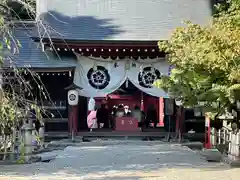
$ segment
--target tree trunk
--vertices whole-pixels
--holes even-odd
[[[3,161],[5,161],[7,157],[7,148],[8,142],[8,138],[5,134],[4,137],[4,144],[3,142],[4,150]]]
[[[16,137],[16,129],[17,128],[13,127],[12,132],[11,147],[11,154],[12,152],[11,156],[11,160],[14,160],[15,158],[15,151]]]
[[[2,90],[3,86],[3,82],[2,71],[0,67],[0,103],[1,103],[3,96],[3,88]]]
[[[2,90],[3,86],[3,81],[1,69],[0,67],[0,105],[2,103],[3,95],[3,88]],[[1,118],[0,120],[1,122]]]

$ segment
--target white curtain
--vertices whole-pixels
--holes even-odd
[[[77,55],[78,59],[78,64],[75,71],[74,79],[74,83],[78,86],[84,88],[81,90],[79,90],[79,95],[87,97],[105,97],[106,95],[115,91],[123,84],[126,79],[126,77],[125,62],[123,61],[117,63],[118,67],[115,68],[114,65],[113,60],[110,59],[92,58]],[[103,89],[97,89],[91,86],[89,82],[89,80],[87,76],[88,73],[91,68],[97,68],[97,66],[101,66],[107,69],[110,76],[110,80],[108,85]]]
[[[78,86],[84,88],[81,90],[79,90],[79,95],[87,97],[104,97],[120,88],[120,86],[126,81],[127,77],[133,84],[135,86],[142,91],[150,95],[158,97],[167,97],[167,94],[161,89],[153,87],[149,88],[144,87],[140,85],[138,77],[140,72],[142,72],[145,67],[149,67],[154,68],[164,75],[169,75],[169,64],[163,59],[152,59],[136,60],[138,61],[127,59],[116,60],[108,59],[97,58],[89,57],[85,57],[77,54],[78,64],[75,71],[74,80],[74,84],[78,85]],[[91,68],[95,72],[99,66],[103,67],[107,70],[110,77],[108,84],[105,88],[101,89],[97,89],[90,84],[89,81],[88,73]]]
[[[163,75],[168,75],[169,67],[169,63],[163,60],[151,59],[146,59],[144,60],[136,62],[135,61],[131,62],[136,64],[137,65],[133,67],[132,66],[130,70],[128,70],[127,75],[129,79],[133,84],[136,87],[142,91],[150,95],[158,97],[167,97],[167,95],[162,89],[154,87],[148,88],[146,88],[140,85],[138,79],[139,72],[140,72],[146,67],[151,67],[156,69]]]

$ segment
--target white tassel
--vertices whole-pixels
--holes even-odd
[[[42,52],[45,52],[45,45],[46,44],[42,43],[41,42]]]
[[[153,65],[151,63],[151,73],[154,74],[155,74],[155,69]]]
[[[97,65],[95,61],[93,66],[94,67],[92,67],[95,72],[97,69]]]
[[[88,110],[90,111],[94,111],[95,109],[95,99],[94,98],[90,98],[89,102],[88,103]]]
[[[129,82],[127,78],[125,85],[126,88],[128,88]]]
[[[142,75],[143,71],[143,66],[141,64],[140,69],[140,75]]]

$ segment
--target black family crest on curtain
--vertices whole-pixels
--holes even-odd
[[[105,67],[101,66],[97,66],[96,69],[91,68],[88,72],[87,75],[88,80],[90,85],[95,88],[100,90],[103,89],[108,86],[108,85],[110,81],[110,76],[107,69]]]
[[[147,67],[143,68],[142,72],[139,72],[138,77],[139,85],[141,85],[143,87],[148,88],[152,88],[153,86],[154,81],[161,78],[161,73],[156,68],[150,67]]]

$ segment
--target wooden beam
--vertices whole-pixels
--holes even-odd
[[[46,72],[50,72],[49,73],[53,72],[57,73],[58,72],[66,72],[66,73],[70,71],[74,71],[75,69],[75,67],[70,67],[72,68],[32,68],[31,70],[35,72],[44,72],[42,73]]]
[[[67,45],[72,44],[84,46],[105,46],[109,47],[116,46],[140,47],[145,46],[157,46],[158,40],[154,41],[145,41],[121,40],[83,40],[67,39],[51,38],[51,42],[54,44],[63,44]],[[32,37],[33,40],[37,42],[38,42],[41,40],[41,42],[50,43],[50,39],[48,38],[42,38],[40,39],[39,37]]]
[[[48,73],[53,72],[65,72],[74,71],[75,69],[75,67],[70,67],[54,68],[47,68],[41,67],[43,68],[25,68],[35,72],[50,72]],[[4,73],[8,72],[6,73],[14,72],[12,68],[7,68],[3,69],[0,69],[0,73]],[[18,68],[21,69],[25,69],[23,68]]]

